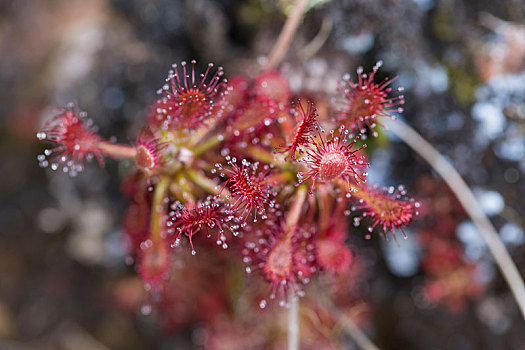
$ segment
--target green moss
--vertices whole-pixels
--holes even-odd
[[[444,8],[440,8],[432,18],[431,25],[432,23],[432,30],[435,36],[439,39],[443,41],[448,42],[455,41],[458,37],[461,32],[456,27],[453,22],[453,14],[450,9]]]
[[[466,107],[474,102],[474,96],[477,86],[481,83],[478,77],[467,69],[463,67],[457,66],[448,66],[449,76],[451,84],[451,92],[454,97],[458,103],[462,107]]]

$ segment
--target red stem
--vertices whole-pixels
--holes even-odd
[[[127,158],[134,159],[136,154],[136,148],[132,146],[120,144],[114,144],[106,141],[102,141],[97,144],[98,149],[105,155],[115,158]]]

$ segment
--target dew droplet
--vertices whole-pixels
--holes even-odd
[[[143,304],[145,305],[142,305],[141,309],[141,313],[144,315],[150,315],[152,311],[152,309],[151,305],[147,304]]]

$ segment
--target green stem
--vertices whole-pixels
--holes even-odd
[[[162,177],[159,181],[155,187],[153,198],[151,216],[150,230],[151,229],[150,237],[152,241],[157,242],[162,239],[161,233],[162,231],[165,212],[165,206],[164,199],[166,198],[170,181],[169,177]]]
[[[247,146],[245,150],[246,154],[252,158],[264,163],[277,165],[282,166],[282,164],[285,164],[284,160],[282,156],[268,151],[256,146]]]
[[[222,142],[222,138],[217,135],[215,135],[204,142],[197,146],[193,149],[193,153],[195,158],[199,157],[201,155],[214,147]]]
[[[188,169],[186,172],[187,177],[194,183],[202,189],[209,193],[213,195],[217,195],[219,191],[216,187],[217,186],[215,182],[205,176],[197,171],[192,169]]]

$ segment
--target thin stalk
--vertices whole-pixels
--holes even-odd
[[[132,146],[120,144],[114,144],[106,141],[102,141],[97,144],[97,148],[105,155],[115,158],[129,158],[134,159],[136,154],[136,148]]]
[[[443,179],[454,193],[475,225],[478,229],[485,241],[492,255],[504,278],[508,284],[514,297],[517,302],[523,317],[525,318],[525,286],[522,278],[517,268],[492,224],[485,214],[472,192],[455,168],[429,143],[412,128],[404,122],[398,120],[394,122],[386,120],[386,123],[391,131],[401,139],[429,163],[432,167]]]
[[[333,27],[333,19],[326,15],[323,19],[321,28],[318,33],[313,40],[300,50],[298,53],[299,58],[303,61],[305,61],[316,54],[322,47],[328,38]]]
[[[361,331],[359,327],[353,322],[353,320],[344,313],[340,311],[336,305],[334,305],[332,301],[323,294],[325,293],[320,293],[318,298],[325,309],[333,315],[338,321],[344,331],[353,339],[360,349],[365,350],[379,350],[379,348],[369,339],[365,333]]]
[[[298,297],[293,293],[289,292],[288,301],[288,350],[299,350],[299,304]],[[299,186],[295,195],[286,219],[285,228],[286,240],[291,240],[295,231],[300,218],[302,209],[306,199],[307,191],[304,186]]]
[[[291,206],[288,212],[285,224],[285,228],[284,230],[288,236],[292,237],[297,227],[300,217],[303,206],[306,198],[307,192],[306,188],[304,186],[300,186],[297,190]]]
[[[331,202],[325,186],[319,186],[317,193],[319,209],[319,233],[325,235],[330,223],[330,220],[334,214],[333,213]]]
[[[265,66],[265,70],[275,69],[280,62],[281,62],[285,55],[297,30],[305,10],[307,4],[307,0],[296,0],[291,12],[286,21],[277,40],[268,57],[268,60]]]
[[[289,293],[288,300],[288,331],[287,335],[288,345],[288,350],[299,350],[299,298],[292,293]]]
[[[339,311],[340,316],[339,321],[342,327],[352,338],[361,349],[366,350],[380,350],[360,329],[353,321],[350,317]]]

